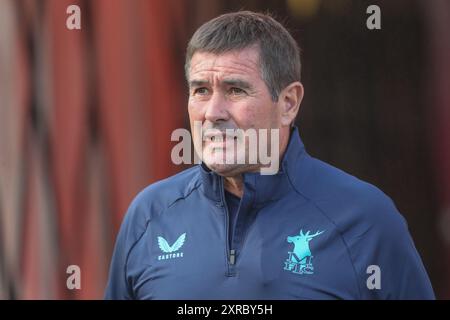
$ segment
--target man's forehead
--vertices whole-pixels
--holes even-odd
[[[255,74],[259,74],[259,50],[252,48],[245,48],[247,49],[229,51],[221,54],[216,54],[209,52],[202,52],[202,51],[194,53],[190,65],[190,74],[191,80],[195,75],[196,79],[198,77],[212,76],[214,73],[223,77],[243,76]]]

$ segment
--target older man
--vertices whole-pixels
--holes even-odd
[[[194,139],[200,134],[196,148],[202,156],[202,164],[147,187],[132,202],[119,233],[112,260],[106,298],[117,299],[433,299],[434,295],[425,269],[411,239],[405,222],[390,199],[377,188],[308,155],[293,124],[305,91],[300,81],[300,59],[298,46],[287,30],[270,16],[251,12],[237,12],[220,16],[202,25],[194,34],[188,45],[185,70],[190,92],[188,107],[191,124],[200,123],[203,130],[194,130]],[[277,171],[263,175],[261,170],[270,165],[262,162],[259,151],[255,161],[250,161],[248,154],[261,148],[262,141],[269,152],[277,155]],[[242,147],[235,147],[235,137],[227,132],[238,129],[260,132],[266,128],[267,134],[257,135],[257,145],[244,135]],[[219,135],[204,134],[214,128]],[[241,151],[248,152],[237,162]]]

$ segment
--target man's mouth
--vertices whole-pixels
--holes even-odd
[[[215,136],[207,137],[205,141],[212,142],[224,142],[226,141],[237,140],[237,138],[236,136],[224,135],[222,136],[218,136],[220,137]]]
[[[237,140],[237,136],[232,134],[231,135],[223,132],[215,131],[217,132],[208,132],[203,135],[203,141],[208,142],[218,142],[216,143],[231,141],[235,141]]]

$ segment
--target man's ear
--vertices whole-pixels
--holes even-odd
[[[292,83],[282,90],[280,94],[278,103],[281,109],[281,122],[282,126],[290,126],[296,117],[297,114],[304,95],[304,89],[302,84],[298,81]]]

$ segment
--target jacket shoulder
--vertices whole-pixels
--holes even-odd
[[[387,231],[391,229],[393,233],[406,227],[406,223],[403,217],[398,211],[393,202],[385,193],[375,186],[320,160],[310,157],[310,162],[307,177],[304,181],[302,191],[308,199],[310,199],[325,216],[332,221],[341,232],[345,232],[347,236],[353,237],[370,229]]]
[[[139,192],[132,201],[124,218],[123,225],[132,226],[135,231],[144,231],[149,221],[153,219],[155,214],[160,214],[172,204],[178,200],[186,197],[199,186],[198,171],[198,166],[193,167],[180,172],[172,176],[149,185]]]

